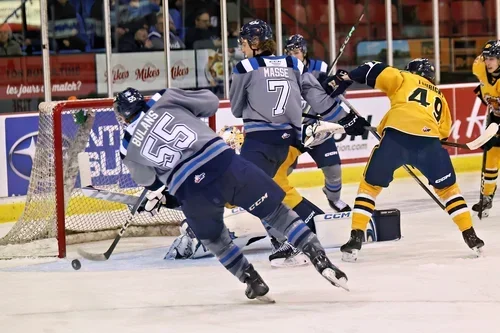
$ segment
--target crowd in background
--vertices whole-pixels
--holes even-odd
[[[104,0],[48,0],[49,38],[52,50],[58,53],[98,52],[104,52],[105,46],[104,21]],[[164,19],[162,4],[163,0],[110,0],[112,44],[113,52],[135,52],[164,50]],[[209,0],[169,0],[169,15],[168,20],[170,31],[170,49],[218,49],[221,45],[220,12],[219,1]],[[10,56],[40,54],[41,50],[41,39],[39,30],[31,30],[25,31],[24,35],[13,33],[9,24],[0,24],[0,56]]]

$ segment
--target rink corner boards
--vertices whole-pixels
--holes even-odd
[[[324,178],[321,170],[313,168],[294,171],[290,176],[291,184],[296,187],[315,187],[324,185]],[[473,154],[475,155],[457,156],[452,157],[453,164],[457,173],[466,172],[479,171],[481,168],[482,154]],[[23,212],[24,206],[23,202],[10,203],[0,204],[0,223],[17,221]],[[353,183],[358,183],[361,179],[365,165],[365,163],[360,163],[356,164],[344,164],[342,167],[342,176],[344,184]],[[394,173],[394,178],[401,178],[410,177],[401,167]],[[93,213],[90,208],[89,212],[75,212],[76,214],[81,213]],[[421,173],[417,170],[413,170],[417,175],[421,176]],[[110,206],[110,211],[118,207]]]

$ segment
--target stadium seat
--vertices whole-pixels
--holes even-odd
[[[450,5],[445,2],[440,2],[439,7],[439,27],[441,36],[447,36],[451,35],[452,28]],[[433,19],[432,2],[422,2],[417,8],[417,17],[420,22],[422,26],[426,26],[432,29]]]
[[[462,36],[474,36],[487,34],[487,24],[485,24],[486,18],[483,7],[480,1],[455,1],[451,3],[451,12],[454,22],[454,34]]]

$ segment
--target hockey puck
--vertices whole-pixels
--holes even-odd
[[[74,270],[79,270],[81,267],[81,262],[77,259],[73,259],[75,260],[72,260],[71,264]]]

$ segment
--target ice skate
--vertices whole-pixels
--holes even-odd
[[[481,256],[482,252],[482,248],[484,245],[484,241],[483,241],[477,236],[473,227],[463,231],[462,233],[464,240],[469,247],[470,248],[477,254],[475,255]]]
[[[489,215],[489,211],[492,207],[492,201],[494,194],[490,195],[483,195],[482,199],[482,216],[480,217],[488,217]],[[472,206],[472,211],[479,213],[481,209],[481,201],[480,201]]]
[[[361,248],[364,237],[364,232],[361,230],[351,230],[351,234],[349,239],[346,244],[342,245],[340,249],[342,253],[342,260],[348,262],[356,262],[358,253]]]
[[[245,291],[245,295],[250,299],[257,299],[260,301],[268,303],[274,303],[275,301],[271,297],[267,296],[268,291],[269,293],[269,288],[266,284],[261,277],[253,267],[254,266],[250,264],[247,268],[244,273],[245,277],[245,283],[248,285]]]
[[[350,206],[346,203],[344,202],[340,199],[336,201],[335,202],[330,200],[327,197],[327,200],[329,204],[329,206],[337,212],[347,212],[352,210]],[[327,191],[324,187],[323,189],[323,193],[327,194]]]
[[[307,265],[309,262],[307,256],[305,255],[299,250],[293,247],[290,243],[287,242],[281,243],[272,237],[271,241],[274,248],[272,254],[268,257],[272,267],[291,267]]]
[[[319,273],[332,284],[337,287],[339,287],[349,291],[347,284],[348,279],[345,273],[335,266],[331,262],[324,252],[324,250],[316,248],[313,244],[307,244],[303,249],[304,254],[308,256],[311,262]]]

